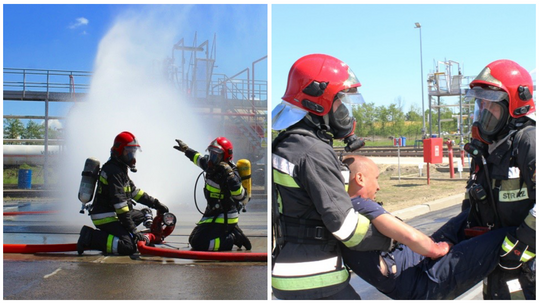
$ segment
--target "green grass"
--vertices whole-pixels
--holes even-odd
[[[31,184],[44,184],[44,170],[42,166],[29,166],[25,164],[20,166],[19,168],[4,168],[3,173],[3,185],[17,185],[19,176],[19,169],[28,169],[32,170]],[[56,175],[53,170],[49,170],[49,183],[56,183]]]

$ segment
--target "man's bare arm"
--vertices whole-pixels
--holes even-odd
[[[382,214],[371,221],[374,226],[383,234],[401,243],[406,245],[415,252],[424,256],[434,259],[441,257],[447,254],[451,247],[451,245],[445,242],[441,242],[435,243],[432,239],[416,229],[399,220],[390,214]]]

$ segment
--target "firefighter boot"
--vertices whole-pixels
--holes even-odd
[[[234,229],[233,229],[232,233],[234,237],[234,244],[238,246],[240,249],[243,245],[246,249],[247,250],[251,250],[252,246],[250,241],[249,240],[244,234],[242,230],[237,226],[236,225]]]
[[[80,236],[77,243],[77,249],[78,255],[82,255],[85,249],[89,248],[91,246],[92,236],[94,229],[90,227],[86,226],[83,226],[80,232]]]

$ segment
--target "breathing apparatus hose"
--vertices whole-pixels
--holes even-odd
[[[196,193],[197,185],[198,181],[200,178],[204,173],[204,171],[202,171],[197,178],[195,183],[194,190],[194,202],[196,207],[200,214],[204,214],[199,208],[197,202]]]

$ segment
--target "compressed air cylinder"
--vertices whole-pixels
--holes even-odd
[[[87,203],[91,201],[93,197],[98,176],[100,168],[100,163],[97,159],[91,158],[87,158],[85,162],[84,168],[81,175],[82,175],[78,196],[79,200],[82,202],[83,206]]]
[[[251,198],[251,164],[249,160],[245,159],[241,159],[239,160],[238,160],[236,165],[240,176],[241,176],[242,181],[242,185],[245,189],[249,198]]]

